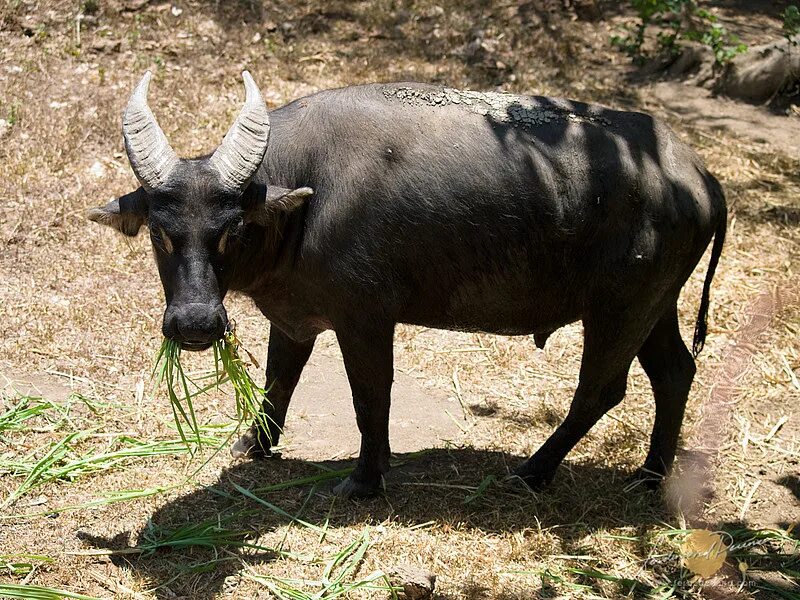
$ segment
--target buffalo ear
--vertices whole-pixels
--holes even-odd
[[[277,186],[269,185],[265,191],[261,189],[260,199],[254,202],[247,211],[247,221],[264,226],[275,222],[280,215],[290,213],[304,204],[307,198],[314,193],[311,187],[303,187],[295,189],[290,189]]]
[[[148,208],[147,196],[142,187],[137,190],[113,200],[104,206],[90,209],[87,213],[88,220],[112,227],[130,237],[137,235],[141,227],[147,222]]]

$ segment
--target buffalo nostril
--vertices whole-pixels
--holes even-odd
[[[189,303],[175,308],[174,313],[175,328],[177,332],[178,340],[192,344],[208,344],[222,337],[227,321],[227,315],[221,304],[214,305],[199,303]]]
[[[174,311],[168,309],[165,313],[162,323],[162,333],[165,338],[169,339],[173,339],[177,338],[179,333],[178,331],[177,320]]]
[[[224,308],[221,305],[216,314],[217,325],[216,329],[219,333],[218,338],[223,336],[228,323],[228,319],[227,314]]]

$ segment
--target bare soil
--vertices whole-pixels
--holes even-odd
[[[285,428],[286,436],[281,442],[283,456],[308,460],[328,460],[357,457],[360,439],[350,395],[350,389],[337,346],[314,352],[301,378]],[[437,389],[425,389],[411,376],[398,372],[394,380],[390,434],[393,452],[406,453],[450,445],[461,445],[466,441],[463,429],[468,423],[464,411],[456,399]]]
[[[240,70],[249,68],[272,107],[316,90],[361,82],[414,79],[462,87],[564,96],[656,113],[695,147],[725,186],[731,212],[728,241],[713,289],[709,342],[699,361],[683,431],[684,465],[701,449],[713,448],[707,494],[698,509],[682,515],[660,496],[627,486],[627,478],[644,459],[654,412],[650,388],[638,364],[632,370],[626,400],[605,417],[569,456],[549,491],[537,495],[501,480],[542,443],[567,412],[577,379],[582,340],[579,324],[558,330],[540,351],[531,339],[398,327],[395,348],[397,372],[393,435],[398,465],[388,480],[385,497],[345,503],[322,488],[303,486],[265,494],[264,499],[314,524],[329,523],[326,537],[235,496],[233,483],[248,488],[319,474],[318,462],[337,469],[351,464],[357,437],[333,335],[322,335],[290,415],[283,459],[233,463],[224,452],[213,457],[188,485],[128,502],[53,513],[116,491],[180,484],[199,465],[184,456],[154,456],[68,482],[52,482],[0,510],[0,516],[34,515],[0,520],[0,555],[34,554],[52,557],[25,576],[0,569],[0,581],[47,585],[104,598],[270,598],[270,593],[245,573],[318,580],[325,560],[369,529],[370,545],[358,571],[360,576],[401,563],[417,564],[437,574],[438,599],[510,599],[538,597],[619,597],[630,591],[616,582],[583,576],[569,569],[593,569],[653,586],[675,580],[677,565],[660,567],[651,558],[671,552],[663,531],[700,521],[710,528],[789,528],[800,521],[800,306],[797,301],[800,246],[800,166],[796,116],[772,117],[763,108],[712,99],[697,87],[637,81],[627,60],[607,43],[613,29],[633,16],[614,3],[571,1],[499,2],[232,2],[58,1],[6,0],[0,7],[0,165],[0,374],[12,382],[34,383],[49,400],[74,403],[70,421],[53,430],[40,426],[0,438],[0,458],[39,457],[73,428],[92,433],[75,452],[99,452],[108,438],[123,433],[145,440],[175,438],[168,402],[145,386],[160,339],[162,294],[145,235],[130,242],[84,220],[84,211],[136,186],[121,143],[120,114],[129,93],[146,68],[156,73],[149,101],[178,154],[190,156],[214,149],[242,105]],[[143,555],[85,556],[86,551],[129,549],[146,539],[153,527],[168,529],[229,513],[244,506],[257,510],[232,522],[252,541],[316,559],[299,561],[252,550],[193,548]],[[774,40],[784,3],[708,2],[748,44]],[[682,597],[776,597],[741,582],[741,573],[732,564],[709,582],[675,590]],[[268,324],[247,300],[234,297],[226,303],[248,348],[260,359],[265,358]],[[686,286],[679,309],[686,339],[691,335],[705,268],[704,260]],[[203,422],[230,422],[232,398],[217,392],[197,405]],[[762,294],[777,290],[761,334],[741,337]],[[786,576],[769,567],[752,576],[770,579],[794,594]],[[0,474],[0,499],[16,489],[22,478]],[[190,356],[190,369],[209,369],[209,356]],[[732,389],[721,404],[711,402],[720,384]],[[16,396],[6,385],[0,414]],[[67,396],[80,392],[97,410]],[[746,360],[738,366],[736,348],[746,350]],[[711,428],[708,413],[720,416]]]
[[[674,119],[711,134],[720,134],[742,139],[759,146],[766,152],[779,151],[791,156],[800,156],[800,115],[793,116],[777,115],[763,107],[755,106],[721,97],[716,97],[707,89],[678,81],[659,81],[643,88],[642,92],[649,96],[649,101],[663,111],[671,113]]]

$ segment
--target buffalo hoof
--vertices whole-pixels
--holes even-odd
[[[626,490],[634,489],[634,488],[642,486],[651,491],[657,491],[663,484],[665,476],[644,466],[635,471],[628,479]]]
[[[230,451],[233,458],[249,459],[266,458],[276,456],[270,449],[264,449],[260,443],[258,437],[257,432],[253,432],[252,428],[244,434],[231,446]]]
[[[354,480],[352,474],[334,487],[333,492],[338,496],[344,498],[366,498],[378,495],[383,489],[383,476],[379,477],[377,480],[365,482]]]
[[[526,487],[535,492],[543,491],[552,481],[556,472],[552,469],[542,470],[526,463],[514,471],[513,475],[524,483]]]

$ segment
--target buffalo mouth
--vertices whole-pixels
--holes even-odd
[[[181,349],[189,351],[197,352],[206,350],[210,348],[213,344],[213,342],[181,342]]]

